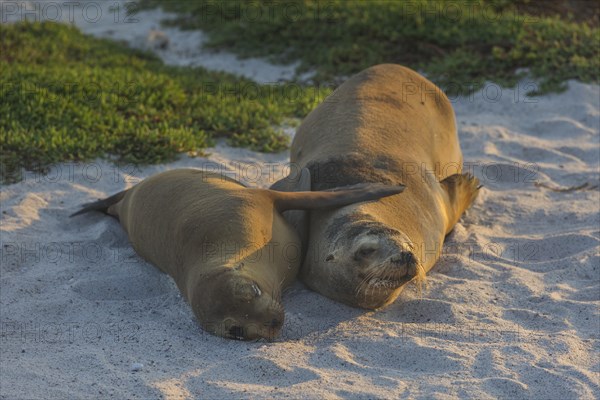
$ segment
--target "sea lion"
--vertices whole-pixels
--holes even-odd
[[[295,279],[300,265],[300,239],[280,214],[284,210],[335,207],[355,202],[371,200],[402,192],[403,186],[363,185],[336,192],[314,192],[308,191],[292,193],[248,188],[236,181],[223,175],[194,169],[180,169],[161,173],[148,178],[131,188],[105,199],[92,203],[73,215],[95,210],[104,212],[117,218],[127,233],[133,247],[137,253],[173,278],[205,330],[213,334],[229,338],[250,340],[260,338],[273,339],[279,332],[284,320],[284,310],[280,303],[281,291]],[[297,179],[286,179],[287,191],[309,186],[310,179],[308,170],[303,170]]]
[[[350,78],[308,115],[299,127],[291,145],[291,162],[298,168],[308,168],[311,173],[313,190],[324,190],[363,182],[377,182],[391,185],[404,184],[408,189],[400,196],[385,198],[366,204],[356,204],[333,210],[311,211],[308,226],[297,215],[287,215],[291,223],[299,229],[301,237],[308,237],[305,258],[299,276],[310,288],[333,299],[358,307],[377,309],[394,301],[407,282],[414,280],[420,284],[439,257],[444,238],[476,197],[479,188],[477,178],[461,174],[463,161],[457,135],[454,113],[449,100],[438,87],[412,70],[398,65],[384,64],[369,68]]]

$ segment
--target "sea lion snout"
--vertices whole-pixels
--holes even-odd
[[[283,309],[279,304],[265,313],[258,315],[252,315],[248,314],[226,319],[223,323],[223,331],[222,336],[238,340],[257,340],[262,338],[270,341],[277,337],[283,325],[285,317]]]
[[[390,263],[394,266],[401,269],[405,270],[405,274],[408,278],[412,278],[416,275],[417,271],[417,266],[418,264],[416,258],[412,252],[408,251],[402,251],[398,254],[390,258]]]
[[[359,237],[353,251],[354,256],[353,259],[359,266],[360,270],[358,274],[361,279],[366,279],[368,285],[379,287],[395,288],[407,282],[416,276],[419,262],[412,250],[412,244],[408,241],[403,241],[402,238],[380,235],[374,236],[367,234],[365,236]]]
[[[364,267],[364,271],[369,271],[371,275],[384,275],[389,278],[407,279],[411,279],[416,275],[418,262],[412,251],[405,250],[401,247],[394,245],[389,245],[384,238],[382,245],[378,242],[362,243],[354,252],[354,260]],[[366,272],[359,275],[365,276]],[[381,271],[376,272],[377,268]]]

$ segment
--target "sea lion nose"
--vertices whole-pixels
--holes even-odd
[[[416,261],[414,255],[410,252],[402,251],[396,256],[391,259],[393,264],[398,267],[407,267],[407,274],[412,275],[416,274]]]
[[[399,262],[403,264],[409,264],[414,262],[414,257],[412,253],[413,252],[401,252],[398,258],[398,261],[396,262]]]
[[[271,328],[276,330],[282,327],[283,323],[284,323],[285,315],[283,311],[281,310],[277,310],[270,315],[272,320],[268,320],[264,322],[264,326],[270,329],[272,329]]]

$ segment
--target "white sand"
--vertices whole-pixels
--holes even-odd
[[[138,11],[131,15],[127,14],[125,4],[132,3],[121,0],[110,1],[104,0],[82,0],[74,2],[38,1],[20,1],[0,0],[0,21],[4,23],[24,20],[35,21],[48,21],[72,23],[85,33],[100,37],[123,41],[136,48],[153,50],[167,64],[182,66],[201,66],[209,69],[220,70],[244,76],[260,83],[273,83],[293,79],[298,63],[286,66],[273,65],[263,58],[252,58],[240,59],[234,54],[224,51],[217,52],[203,49],[203,45],[207,39],[205,34],[200,31],[183,30],[173,27],[161,27],[161,21],[174,18],[176,14],[163,12],[161,9]],[[305,73],[299,75],[298,79],[307,80],[313,74]],[[160,46],[168,42],[166,48]]]
[[[0,294],[0,397],[8,399],[40,398],[274,398],[474,398],[591,399],[600,397],[600,254],[599,189],[558,193],[534,183],[559,189],[584,184],[598,185],[600,170],[600,87],[571,82],[568,92],[529,100],[515,90],[503,90],[500,101],[492,102],[479,91],[472,98],[454,102],[465,160],[485,186],[478,199],[447,240],[445,255],[429,274],[429,289],[420,300],[412,288],[406,290],[394,304],[379,312],[367,312],[337,304],[297,284],[283,297],[287,312],[283,336],[276,342],[243,343],[217,338],[202,332],[171,279],[136,257],[118,223],[99,214],[68,220],[67,216],[82,203],[113,193],[159,171],[186,166],[205,167],[207,159],[186,157],[173,164],[136,169],[126,166],[117,168],[105,162],[59,165],[48,175],[27,174],[22,182],[1,188],[2,231]],[[253,180],[254,168],[237,169],[233,176],[264,187],[280,176],[287,154],[269,155],[219,145],[209,160],[236,170],[236,161],[259,166],[264,175]],[[489,87],[487,97],[495,97],[494,85]]]

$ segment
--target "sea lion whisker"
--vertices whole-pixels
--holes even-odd
[[[279,304],[279,301],[278,301],[281,297],[281,290],[279,289],[285,280],[285,276],[278,285],[280,286],[273,284],[270,288],[270,295],[271,303],[274,304]]]
[[[425,291],[427,288],[427,284],[428,286],[426,275],[426,271],[422,264],[418,261],[416,261],[416,271],[415,276],[412,280],[415,284],[416,285],[417,293],[420,298],[422,298],[423,285],[424,287],[425,285]]]
[[[365,290],[365,286],[366,287],[368,288],[369,282],[374,276],[377,272],[374,268],[372,271],[367,271],[367,272],[364,279],[362,279],[356,289],[356,294],[360,293],[360,292]]]

